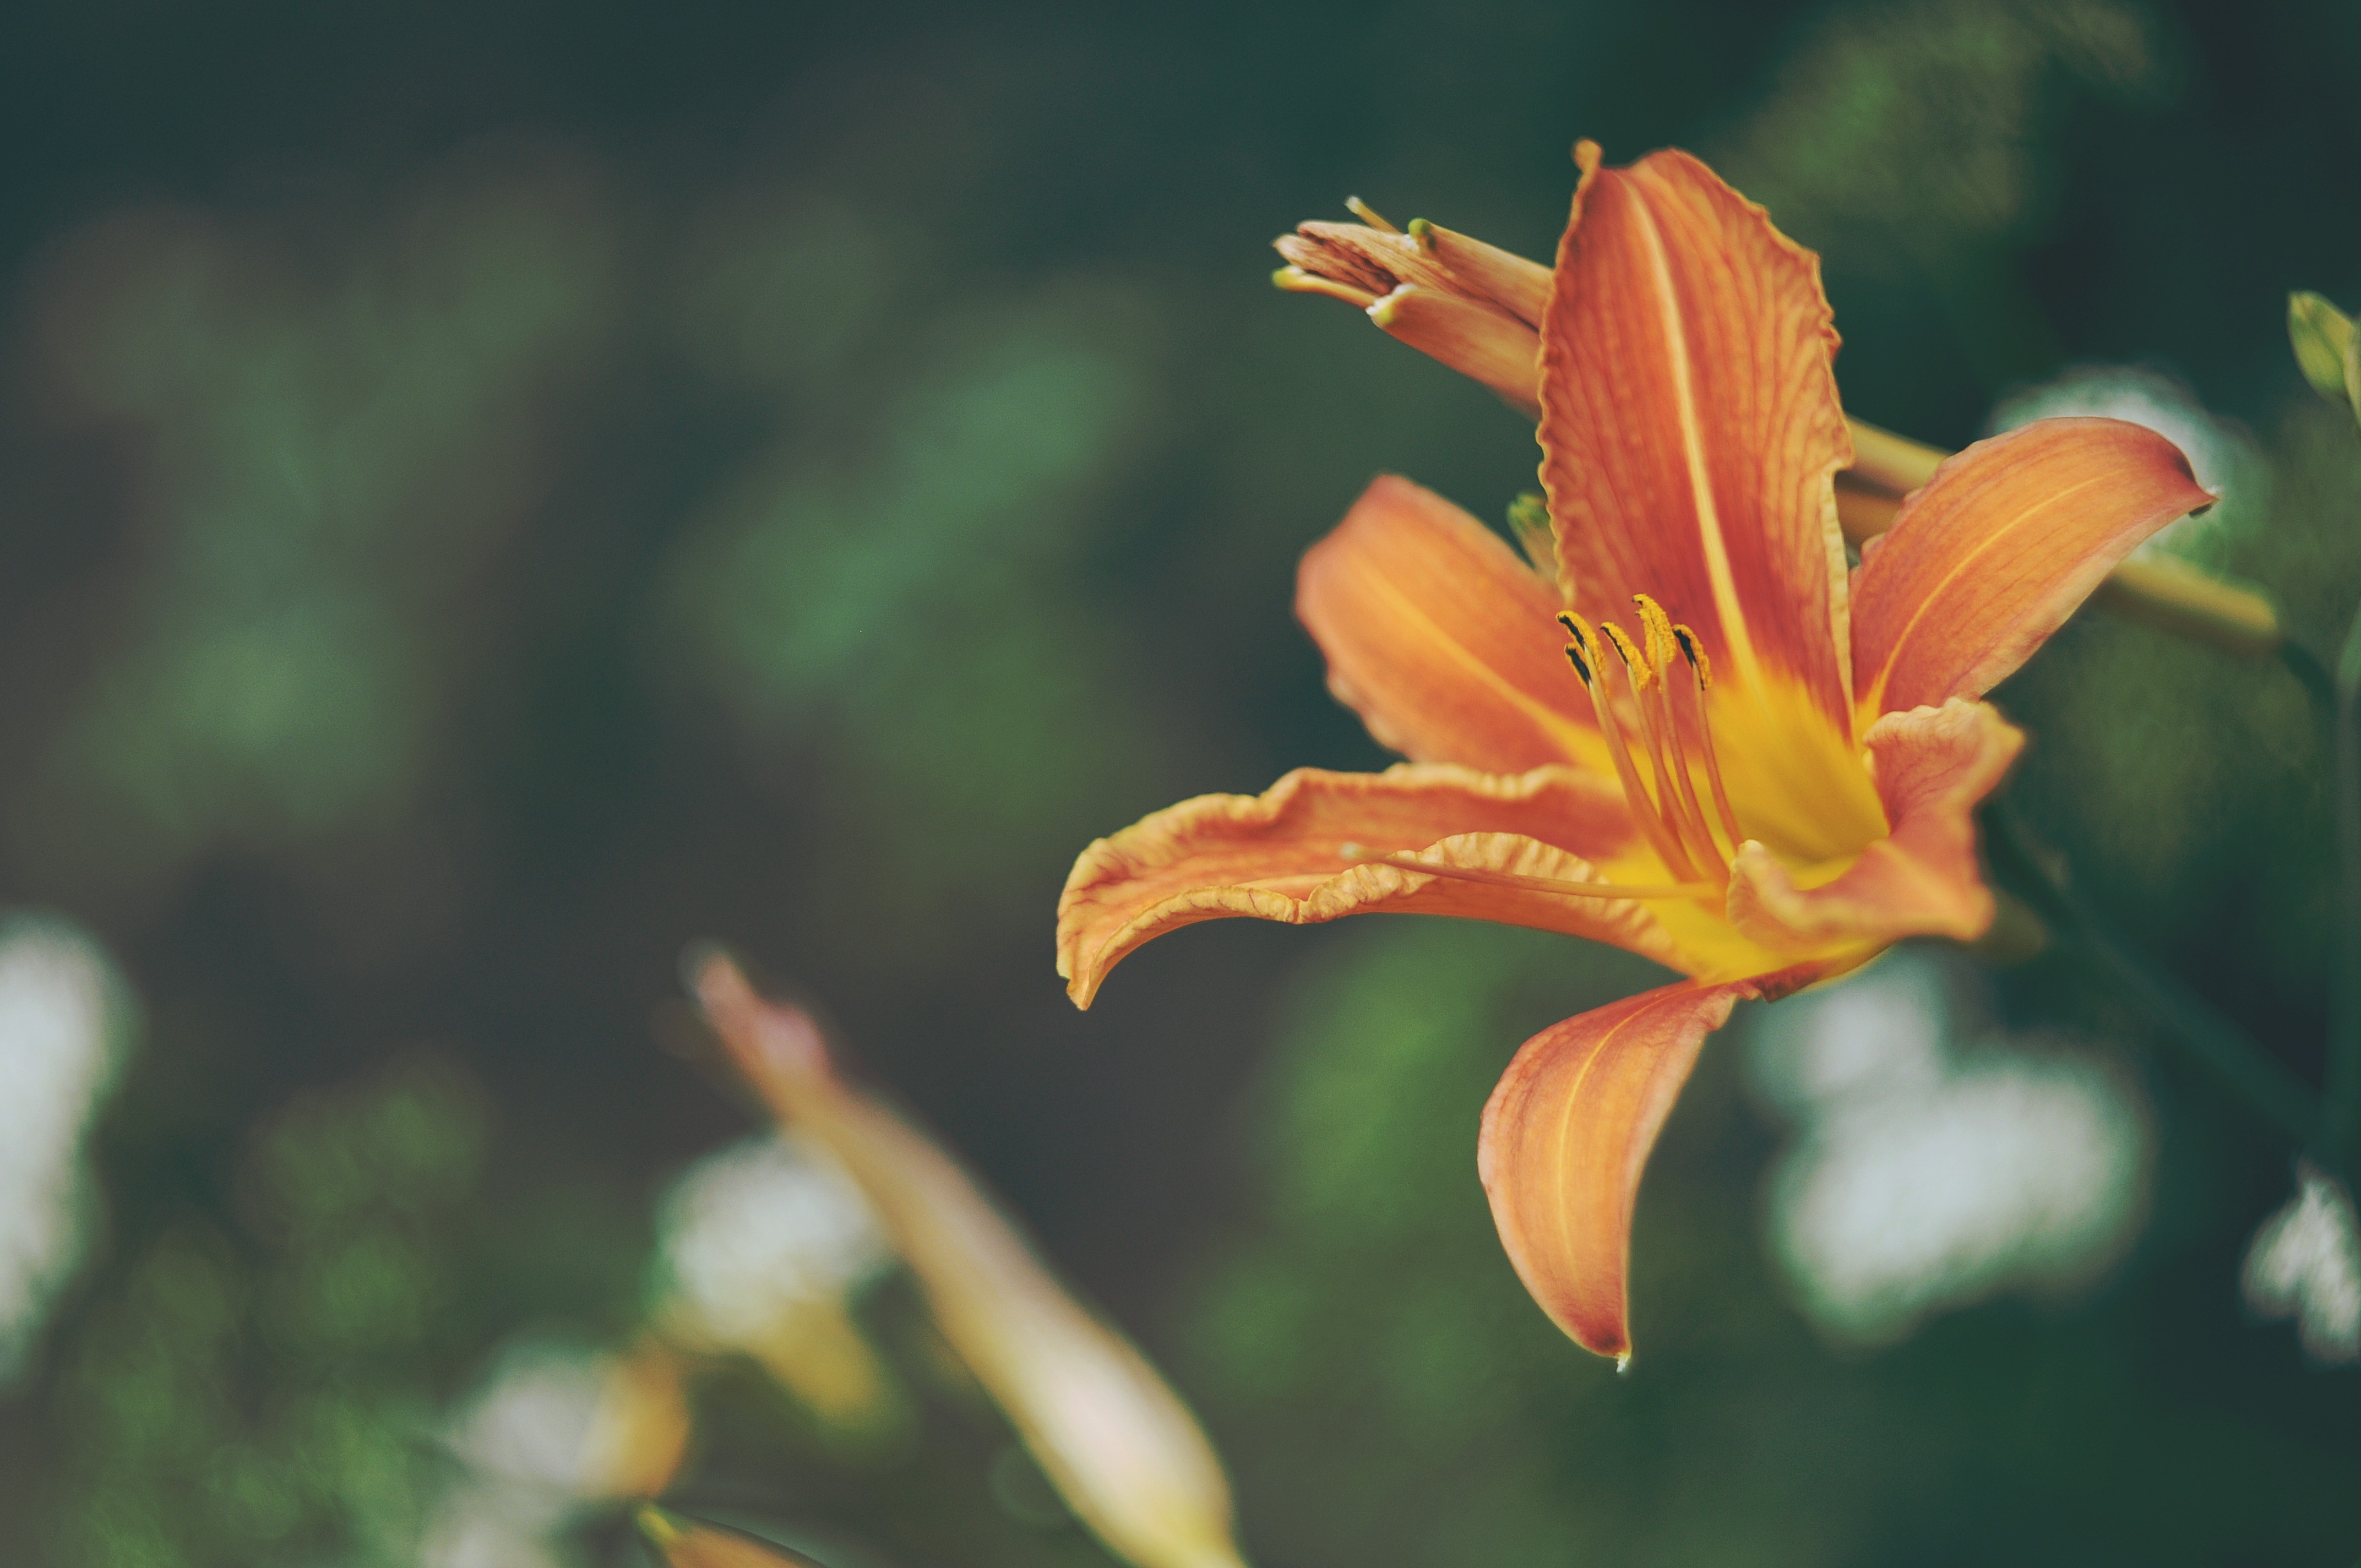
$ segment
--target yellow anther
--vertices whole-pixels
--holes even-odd
[[[1644,692],[1653,685],[1657,677],[1657,671],[1645,655],[1615,623],[1604,622],[1598,628],[1598,633],[1610,642],[1631,673],[1635,690]]]
[[[1658,603],[1646,594],[1634,594],[1632,599],[1642,624],[1645,648],[1653,663],[1662,670],[1669,671],[1675,653],[1675,641],[1671,619]]]
[[[1345,203],[1356,218],[1368,226],[1389,234],[1400,234],[1400,230],[1356,196],[1347,196]]]
[[[1710,662],[1697,633],[1686,624],[1675,624],[1670,630],[1683,654],[1694,671],[1700,688],[1709,688],[1712,680]]]

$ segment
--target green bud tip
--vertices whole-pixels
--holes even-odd
[[[2289,296],[2288,330],[2298,365],[2309,384],[2322,396],[2343,404],[2351,400],[2347,377],[2347,361],[2352,357],[2354,334],[2351,320],[2325,298],[2312,291],[2295,291]]]
[[[635,1522],[645,1536],[659,1548],[668,1548],[679,1541],[684,1533],[675,1520],[652,1503],[642,1505],[635,1516]]]

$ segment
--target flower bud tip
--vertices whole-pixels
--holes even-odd
[[[635,1516],[635,1521],[642,1532],[658,1548],[667,1548],[681,1539],[683,1533],[675,1522],[659,1508],[651,1503],[642,1505]]]
[[[2290,293],[2288,308],[2288,331],[2298,366],[2309,384],[2323,398],[2338,402],[2351,402],[2347,365],[2353,355],[2353,325],[2349,318],[2322,295],[2306,290]]]

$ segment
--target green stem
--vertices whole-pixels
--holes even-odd
[[[2351,1169],[2361,1148],[2361,613],[2356,614],[2335,667],[2333,782],[2334,819],[2341,874],[2341,894],[2325,1080],[2326,1133],[2329,1149],[2340,1168]]]
[[[2030,892],[2037,909],[2195,1060],[2293,1143],[2340,1171],[2345,1168],[2340,1151],[2331,1148],[2320,1100],[2246,1032],[2114,932],[2096,911],[2031,851],[2007,802],[1996,800],[1987,813],[1987,845],[1996,867],[2008,867]]]
[[[2328,669],[2309,648],[2292,637],[2280,643],[2276,651],[2277,656],[2319,706],[2323,715],[2333,716],[2337,707],[2336,685]]]

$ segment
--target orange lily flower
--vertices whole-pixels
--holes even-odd
[[[1464,915],[1616,943],[1687,977],[1545,1029],[1520,1048],[1483,1113],[1477,1165],[1505,1249],[1536,1301],[1581,1345],[1625,1359],[1630,1223],[1644,1159],[1703,1043],[1741,998],[1772,999],[1859,966],[1901,938],[1981,936],[1995,910],[1978,867],[1972,810],[2006,773],[2024,738],[1981,697],[2025,661],[2142,539],[2212,499],[2169,441],[2122,421],[2054,419],[1976,444],[1943,464],[1850,571],[1832,484],[1855,455],[1831,371],[1837,341],[1815,257],[1691,156],[1674,149],[1609,170],[1590,143],[1554,271],[1441,229],[1310,225],[1282,244],[1297,284],[1361,303],[1380,324],[1536,411],[1551,531],[1530,565],[1465,511],[1399,477],[1380,477],[1300,567],[1297,612],[1328,659],[1332,690],[1408,762],[1374,775],[1298,769],[1260,796],[1205,795],[1159,812],[1082,853],[1060,903],[1059,966],[1082,1006],[1123,956],[1177,926],[1234,915],[1305,925],[1374,911]]]

